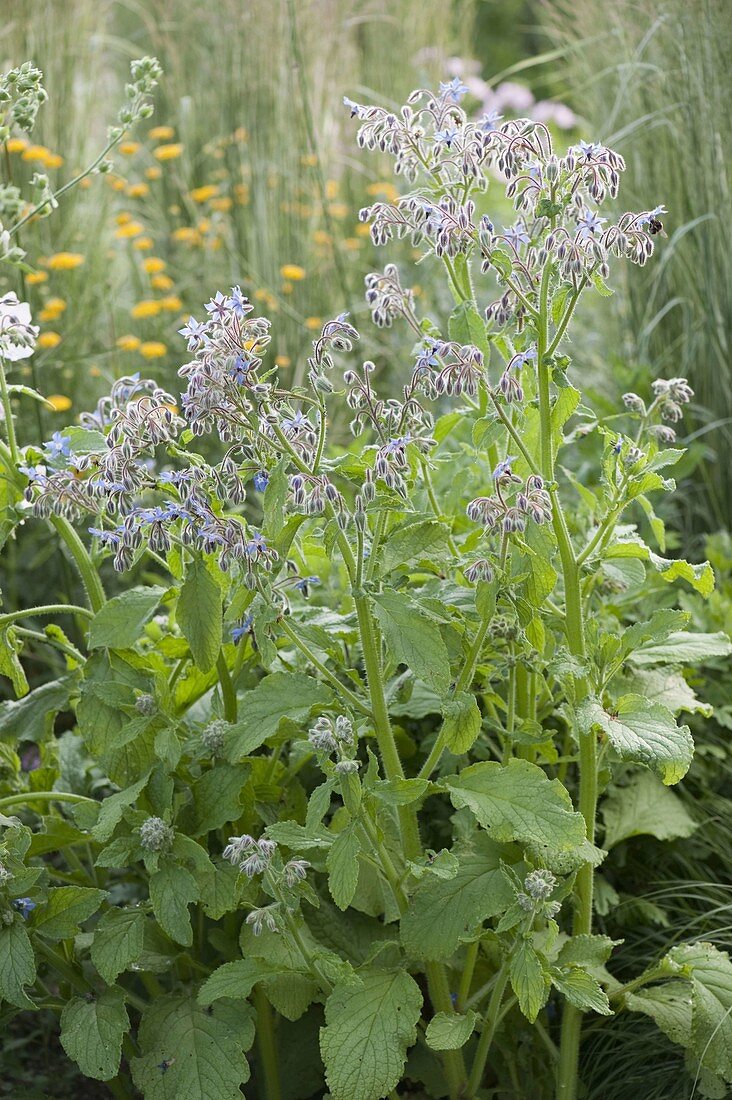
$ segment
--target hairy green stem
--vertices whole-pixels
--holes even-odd
[[[0,810],[18,804],[38,802],[54,802],[85,803],[99,805],[97,800],[84,796],[68,792],[54,791],[26,791],[5,796],[0,799]]]
[[[66,614],[75,616],[79,615],[90,619],[94,618],[94,613],[88,609],[80,606],[67,604],[52,604],[38,606],[6,613],[0,616],[0,628],[19,620],[41,616]]]
[[[259,1062],[261,1068],[263,1089],[261,1093],[265,1100],[280,1100],[281,1094],[279,1071],[279,1059],[275,1034],[273,1013],[261,985],[255,985],[253,997],[254,1005],[257,1014],[256,1033]]]
[[[19,463],[20,458],[13,419],[12,410],[5,372],[4,359],[0,356],[0,395],[2,402],[10,455],[14,466]]]
[[[481,1085],[489,1052],[499,1018],[499,1014],[509,975],[509,967],[507,959],[499,971],[487,1009],[483,1027],[475,1054],[467,1088],[466,1096],[470,1098],[474,1097]]]
[[[57,516],[51,516],[49,521],[65,543],[72,557],[81,577],[91,608],[95,613],[101,610],[106,602],[106,597],[98,571],[81,539],[71,524],[64,518]]]
[[[284,615],[278,622],[278,626],[307,659],[336,690],[344,700],[360,713],[371,717],[371,710],[345,685],[319,660],[307,644],[297,634]]]

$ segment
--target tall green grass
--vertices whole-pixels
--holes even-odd
[[[642,284],[634,275],[633,288],[618,295],[610,345],[629,361],[647,365],[652,375],[688,375],[698,395],[696,438],[704,442],[708,458],[702,468],[708,492],[693,499],[697,527],[729,526],[732,509],[732,164],[732,12],[727,0],[618,0],[606,5],[590,0],[548,0],[541,9],[544,26],[555,42],[567,48],[567,79],[571,103],[584,116],[593,135],[623,152],[628,162],[622,191],[630,208],[664,201],[670,212],[665,220],[668,240],[659,242],[660,258],[650,265]]]

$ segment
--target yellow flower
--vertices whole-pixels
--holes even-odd
[[[89,189],[92,185],[92,181],[93,183],[92,177],[85,177],[79,181],[79,187],[84,190]]]
[[[360,250],[363,246],[363,241],[356,237],[344,238],[343,245],[346,250],[353,252]]]
[[[275,363],[279,368],[288,368],[291,364],[291,358],[285,355],[276,356]]]
[[[166,262],[158,257],[152,256],[146,258],[143,262],[144,269],[147,273],[152,275],[164,271],[166,267]]]
[[[144,227],[138,222],[130,221],[118,228],[115,232],[115,237],[118,239],[128,239],[139,236],[144,232]]]
[[[67,304],[65,300],[59,297],[51,297],[46,303],[45,308],[54,312],[61,313],[65,311],[67,307]]]
[[[313,167],[317,165],[318,161],[317,155],[313,154],[308,154],[301,156],[300,161],[301,165],[305,167]]]
[[[285,296],[291,294],[294,288],[292,283],[288,281],[282,282],[281,291]]]
[[[166,345],[158,341],[149,341],[141,344],[139,348],[140,355],[148,359],[153,359],[162,357],[166,355],[167,351]]]
[[[82,265],[85,261],[84,255],[65,251],[52,255],[48,258],[47,265],[51,270],[72,270]]]
[[[124,351],[136,351],[142,341],[136,336],[130,334],[118,338],[116,342],[117,347]]]
[[[245,127],[239,127],[233,132],[233,137],[234,141],[241,142],[246,142],[248,139],[248,133]]]
[[[139,319],[157,316],[162,308],[158,300],[149,299],[142,300],[134,305],[129,313],[134,319]]]
[[[158,165],[148,167],[145,171],[145,175],[148,179],[155,180],[160,179],[162,175],[162,170]]]
[[[313,232],[312,237],[313,240],[316,245],[324,246],[330,244],[332,240],[331,236],[326,230],[318,229]]]
[[[173,280],[169,275],[164,274],[153,275],[150,281],[153,289],[164,291],[171,289],[173,286]]]
[[[28,141],[22,138],[9,138],[6,143],[6,148],[9,153],[14,153],[21,152],[28,147]]]
[[[172,232],[172,238],[176,241],[186,243],[194,243],[198,242],[199,236],[195,228],[186,226],[183,226],[176,229]]]
[[[329,207],[329,211],[332,217],[338,219],[342,219],[348,216],[349,208],[347,204],[343,203],[331,203]]]
[[[99,367],[95,365],[89,366],[88,372],[91,377],[101,377],[101,371]]]
[[[49,152],[43,161],[45,168],[54,169],[61,167],[64,163],[64,159],[60,154]]]
[[[332,200],[336,198],[339,188],[339,182],[333,179],[329,179],[326,181],[325,190],[327,199]]]
[[[154,127],[149,131],[148,136],[155,141],[168,141],[173,137],[175,132],[172,126],[160,125],[155,127]]]
[[[245,184],[236,184],[234,188],[234,192],[237,203],[241,205],[248,205],[250,198],[250,192],[249,187]]]
[[[118,176],[107,175],[106,178],[111,189],[118,192],[124,191],[127,185],[127,181],[123,178]]]
[[[219,187],[214,184],[200,186],[190,191],[190,196],[193,201],[199,203],[204,203],[218,195]]]
[[[322,318],[315,316],[311,316],[306,318],[304,323],[306,328],[310,330],[316,331],[321,329],[323,323]]]
[[[160,305],[161,309],[172,312],[178,311],[182,309],[182,302],[180,298],[176,296],[170,296],[160,299]]]
[[[162,145],[153,150],[153,154],[159,161],[166,161],[178,158],[182,153],[183,149],[183,145],[179,143],[171,143]]]
[[[381,181],[370,184],[367,188],[367,193],[371,196],[380,197],[384,198],[387,202],[395,202],[399,199],[400,194],[396,186],[390,181]]]
[[[116,215],[115,222],[120,226],[126,225],[132,221],[132,216],[129,212],[123,211]]]
[[[36,285],[47,281],[48,277],[46,272],[38,271],[29,273],[26,277],[26,282],[30,285]]]
[[[40,334],[37,341],[38,347],[43,348],[56,348],[61,342],[62,338],[59,333],[53,331],[49,331]]]
[[[299,281],[305,278],[306,272],[301,266],[294,264],[285,264],[280,269],[280,274],[283,279],[291,281]]]
[[[370,237],[370,226],[364,223],[360,223],[355,226],[354,231],[354,235],[361,237]]]
[[[226,212],[230,210],[233,204],[232,199],[228,196],[221,196],[211,200],[210,207],[213,211],[220,212]]]
[[[54,394],[48,396],[46,399],[47,403],[52,406],[53,410],[57,412],[64,412],[72,407],[72,401],[67,395]]]
[[[126,193],[128,197],[139,198],[146,196],[149,192],[149,185],[144,182],[138,182],[128,186]]]
[[[130,156],[135,154],[140,147],[140,143],[136,141],[128,140],[120,143],[119,148],[120,153]]]
[[[211,221],[207,218],[203,218],[198,224],[196,228],[200,234],[205,235],[209,233],[211,229]]]
[[[50,151],[45,146],[39,145],[29,145],[24,151],[22,155],[22,159],[28,161],[45,161],[50,154]]]
[[[151,249],[154,244],[153,240],[147,236],[142,236],[133,241],[133,249],[140,251],[146,251]]]

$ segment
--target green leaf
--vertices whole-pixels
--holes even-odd
[[[198,900],[200,896],[199,888],[193,875],[183,867],[170,862],[166,862],[151,876],[149,885],[150,897],[155,915],[162,928],[175,942],[188,946],[192,944],[192,932],[188,904]]]
[[[189,567],[179,595],[177,607],[177,620],[184,635],[189,644],[195,663],[201,671],[206,672],[213,668],[220,652],[222,641],[222,597],[221,590],[202,560],[196,558]]]
[[[422,995],[414,979],[403,970],[393,972],[371,969],[360,972],[360,983],[337,985],[325,1004],[326,1026],[320,1031],[320,1047],[326,1071],[326,1080],[333,1100],[380,1100],[396,1087],[402,1077],[407,1049],[416,1041],[416,1025],[420,1015]]]
[[[153,616],[166,590],[156,586],[132,588],[109,600],[94,617],[89,628],[89,648],[103,648],[124,649],[131,648],[139,638],[145,626]]]
[[[86,1077],[104,1081],[112,1079],[119,1071],[123,1037],[130,1027],[122,990],[111,987],[92,999],[75,997],[65,1005],[61,1015],[61,1043],[68,1056],[74,1060]]]
[[[522,936],[516,942],[510,960],[510,979],[512,988],[518,1000],[522,1013],[533,1023],[547,999],[549,988],[549,981],[541,961],[529,938]]]
[[[601,805],[605,826],[603,846],[607,851],[627,838],[640,835],[651,835],[660,840],[666,840],[690,836],[698,826],[689,814],[680,798],[661,783],[657,777],[648,771],[640,771],[632,775],[623,787],[614,786]]]
[[[506,857],[505,850],[484,836],[477,836],[473,847],[457,852],[459,862],[457,872],[452,878],[440,878],[434,875],[425,876],[410,899],[408,908],[401,921],[401,937],[405,950],[414,957],[441,961],[451,957],[463,939],[472,937],[477,926],[483,921],[503,911],[513,899],[513,892],[501,870],[501,859]]]
[[[469,751],[479,734],[482,726],[482,717],[474,696],[466,692],[461,692],[452,697],[443,701],[442,708],[444,723],[442,734],[444,738],[446,747],[453,753],[459,755]]]
[[[51,735],[56,715],[67,707],[72,686],[78,677],[71,675],[58,680],[48,682],[35,689],[21,699],[0,702],[0,728],[4,740],[25,739],[40,742],[45,740]]]
[[[0,998],[20,1008],[35,1008],[34,1004],[24,991],[24,986],[33,984],[36,976],[36,968],[34,954],[29,937],[20,917],[16,917],[10,925],[0,924]]]
[[[289,483],[288,468],[290,461],[289,456],[284,455],[269,473],[269,480],[263,495],[263,514],[262,531],[268,540],[274,542],[281,535],[286,519],[285,506],[289,490]]]
[[[604,732],[621,759],[645,765],[658,775],[667,786],[676,783],[686,774],[693,755],[694,744],[688,726],[678,726],[672,713],[660,704],[650,702],[638,695],[624,695],[616,702],[612,714],[603,708],[597,700],[588,699],[583,702],[577,712],[578,726],[586,732],[597,726]]]
[[[427,559],[432,562],[443,558],[447,547],[448,532],[445,525],[435,520],[407,524],[409,525],[391,530],[381,553],[381,565],[383,573]]]
[[[486,336],[486,328],[484,320],[473,302],[467,301],[461,301],[454,309],[448,320],[448,333],[451,341],[455,341],[462,345],[471,345],[478,348],[482,352],[486,365],[489,358],[490,350]]]
[[[466,1014],[439,1012],[431,1020],[427,1027],[425,1036],[427,1044],[432,1050],[453,1050],[461,1048],[468,1041],[472,1034],[478,1018],[474,1010],[469,1010]]]
[[[218,1005],[208,1009],[199,1006],[193,997],[166,995],[150,1002],[143,1015],[138,1037],[141,1055],[131,1061],[133,1081],[148,1100],[242,1100],[240,1086],[248,1080],[250,1075],[245,1053],[254,1038],[251,1018],[240,1004],[235,1006],[235,1014]]]
[[[247,999],[255,984],[272,975],[273,967],[264,960],[245,958],[226,963],[218,967],[205,981],[198,994],[198,1002],[203,1006],[207,1006],[222,998],[237,999]]]
[[[506,766],[495,762],[481,762],[464,769],[459,775],[445,779],[454,806],[458,809],[468,807],[482,826],[490,831],[492,839],[501,842],[517,841],[525,845],[537,845],[548,863],[577,848],[587,840],[583,816],[573,810],[570,796],[559,780],[549,780],[542,769],[526,760],[512,758]]]
[[[234,765],[218,764],[197,779],[191,786],[192,804],[184,821],[184,827],[191,836],[197,836],[235,821],[241,815],[246,783],[251,771],[250,766],[245,764]]]
[[[712,944],[702,942],[681,945],[672,949],[666,956],[673,966],[681,968],[683,975],[690,975],[692,986],[692,1045],[694,1052],[704,1066],[723,1077],[728,1082],[732,1082],[732,963],[727,953],[719,950]]]
[[[692,999],[690,982],[674,981],[624,995],[624,1003],[629,1010],[643,1013],[653,1019],[662,1032],[673,1042],[688,1049],[691,1043],[692,1021]]]
[[[359,873],[359,855],[361,851],[361,844],[356,828],[356,823],[352,821],[337,834],[328,852],[326,863],[329,889],[335,903],[342,911],[349,907],[356,890]]]
[[[561,967],[582,967],[603,983],[609,985],[613,984],[614,980],[607,970],[605,964],[610,957],[615,946],[621,944],[622,940],[613,940],[608,936],[593,934],[580,934],[569,937],[562,945],[557,958],[557,964]]]
[[[26,696],[29,691],[28,681],[18,656],[23,650],[23,643],[11,625],[0,630],[0,673],[11,680],[16,697]]]
[[[313,707],[326,707],[332,703],[332,695],[329,689],[313,678],[301,673],[277,672],[267,676],[251,691],[247,693],[243,717],[227,735],[226,752],[228,759],[233,762],[239,761],[259,747],[269,738],[276,734],[282,720],[288,717],[292,722],[299,723],[306,719]]]
[[[33,929],[48,939],[56,942],[69,938],[76,934],[81,923],[97,911],[108,894],[104,890],[75,886],[65,886],[50,889],[47,903],[34,911],[32,918]]]
[[[713,569],[708,561],[698,564],[692,564],[682,559],[667,559],[655,554],[637,535],[617,540],[606,549],[604,556],[609,559],[622,558],[635,558],[647,561],[657,570],[664,580],[670,583],[679,578],[685,580],[705,598],[712,594],[715,582]]]
[[[148,782],[149,774],[146,774],[134,784],[109,796],[102,801],[99,811],[97,821],[92,830],[92,834],[96,840],[103,842],[109,839],[118,823],[121,819],[125,809],[133,804]]]
[[[703,634],[680,631],[669,634],[664,643],[645,645],[633,652],[629,658],[633,664],[643,666],[659,664],[684,665],[699,665],[715,658],[728,656],[732,651],[732,643],[726,633],[720,632]]]
[[[608,997],[595,977],[579,967],[573,967],[565,970],[551,969],[551,980],[556,989],[560,991],[568,1002],[582,1011],[593,1011],[602,1015],[612,1015]]]
[[[144,912],[138,908],[118,909],[114,908],[109,910],[101,917],[95,929],[90,951],[92,962],[103,979],[109,984],[114,983],[119,975],[139,959],[143,951],[145,926],[147,922]]]
[[[386,591],[374,598],[373,605],[375,614],[387,645],[396,661],[406,664],[418,677],[426,682],[442,696],[446,693],[451,680],[448,652],[437,625],[422,612],[404,592]]]
[[[700,701],[679,670],[663,668],[629,669],[623,683],[629,692],[640,695],[652,702],[660,703],[675,714],[682,712],[697,713],[709,718],[713,712],[713,706]]]

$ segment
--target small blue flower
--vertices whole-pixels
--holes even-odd
[[[230,374],[234,381],[241,385],[245,382],[252,365],[252,361],[243,353],[239,353],[230,369]]]
[[[255,532],[248,543],[244,546],[244,551],[247,557],[254,558],[266,553],[268,548],[266,540],[261,533]]]
[[[231,288],[230,304],[236,317],[241,319],[253,310],[253,306],[251,305],[239,286],[238,285]]]
[[[461,80],[459,77],[455,77],[447,82],[441,82],[439,88],[439,93],[442,99],[447,102],[458,103],[468,93],[469,89]]]
[[[294,587],[299,591],[307,598],[309,594],[310,589],[321,584],[320,578],[317,576],[299,577],[295,582]]]
[[[592,237],[597,233],[601,233],[604,224],[608,220],[600,217],[596,212],[587,210],[579,220],[578,225],[580,236],[584,238]]]
[[[419,371],[424,371],[430,368],[435,368],[439,366],[439,356],[442,352],[443,346],[442,342],[429,337],[424,340],[422,347],[416,357],[415,369]]]
[[[119,545],[121,538],[119,534],[113,530],[106,530],[94,527],[89,527],[88,530],[91,535],[99,540],[102,546],[115,547]]]
[[[360,106],[355,102],[344,95],[343,100],[344,105],[349,109],[351,118],[359,116],[360,118]]]
[[[493,480],[497,480],[511,471],[512,462],[515,461],[515,456],[508,456],[498,463],[492,474]]]
[[[61,456],[68,458],[71,454],[70,442],[71,443],[70,437],[64,436],[58,430],[52,434],[51,440],[43,445],[52,460]]]
[[[585,162],[588,163],[600,156],[603,151],[603,147],[601,143],[590,143],[580,140],[579,147]]]
[[[435,140],[440,144],[442,144],[450,148],[459,133],[459,129],[455,126],[448,125],[444,129],[435,131]]]
[[[522,244],[529,244],[531,239],[524,225],[521,221],[517,221],[515,225],[504,229],[503,235],[506,241],[516,249]]]
[[[537,359],[537,351],[536,347],[531,347],[517,354],[511,361],[511,366],[517,369],[528,363],[536,363]]]
[[[234,644],[238,644],[241,640],[251,629],[253,621],[253,615],[247,615],[240,624],[231,628],[230,635]]]
[[[269,480],[269,476],[266,470],[260,470],[254,475],[253,482],[255,489],[259,492],[264,492],[267,487]]]
[[[187,324],[177,332],[188,340],[188,351],[194,351],[201,347],[206,340],[207,328],[207,324],[197,322],[193,316],[189,316]]]
[[[36,907],[36,904],[30,897],[16,898],[12,901],[12,905],[21,915],[24,920],[27,920],[30,914]]]
[[[498,128],[497,124],[503,120],[504,116],[494,109],[484,114],[480,121],[479,125],[482,130],[487,133],[493,132]]]
[[[206,310],[209,314],[212,320],[221,322],[225,321],[229,310],[231,307],[231,300],[219,291],[205,306]]]

